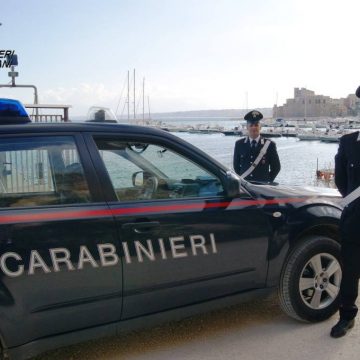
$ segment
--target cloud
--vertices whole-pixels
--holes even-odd
[[[111,89],[107,87],[102,83],[82,83],[78,86],[69,88],[59,87],[45,90],[41,93],[40,102],[45,103],[52,103],[73,105],[74,112],[78,115],[82,115],[90,106],[105,106],[113,109],[118,100],[119,95],[118,90]]]

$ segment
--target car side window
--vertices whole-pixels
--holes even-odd
[[[76,146],[74,138],[67,137],[33,137],[9,138],[1,139],[0,146],[0,207],[4,208],[13,207],[26,207],[63,204],[77,204],[91,201],[91,197]]]
[[[190,198],[198,197],[219,196],[223,194],[223,187],[220,180],[217,177],[189,159],[165,147],[154,144],[146,143],[127,142],[98,139],[95,139],[97,146],[114,188],[116,194],[119,201],[125,201],[155,199]]]

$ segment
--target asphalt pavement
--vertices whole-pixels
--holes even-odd
[[[133,332],[120,336],[97,340],[67,347],[46,353],[36,358],[36,360],[123,360],[181,360],[186,359],[197,360],[201,359],[212,360],[224,359],[259,360],[302,360],[306,359],[327,360],[354,360],[360,358],[360,318],[353,329],[344,337],[339,339],[332,339],[329,335],[330,329],[337,320],[337,315],[324,322],[313,324],[299,322],[288,317],[280,310],[276,296],[263,300],[259,300],[188,318],[178,322],[167,323],[153,328]]]

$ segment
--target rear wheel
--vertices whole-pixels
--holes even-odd
[[[340,262],[340,245],[333,239],[323,236],[312,236],[303,239],[292,251],[288,257],[283,269],[279,286],[279,295],[281,307],[290,316],[300,320],[313,322],[320,321],[327,319],[337,311],[340,286],[342,274]]]

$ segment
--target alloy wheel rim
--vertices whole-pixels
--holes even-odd
[[[301,272],[299,284],[299,292],[305,305],[314,310],[324,309],[334,302],[339,293],[342,274],[340,263],[334,256],[328,253],[320,253],[312,257],[303,268]]]

